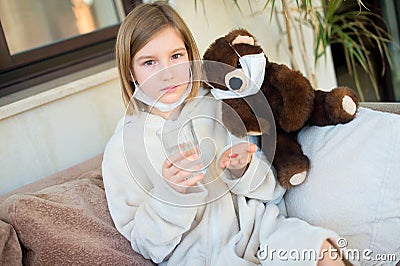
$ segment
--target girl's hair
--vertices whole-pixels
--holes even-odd
[[[133,9],[126,17],[122,23],[118,32],[115,52],[122,90],[122,95],[124,102],[128,114],[132,114],[138,107],[136,102],[131,100],[135,87],[130,77],[130,69],[134,55],[154,36],[161,30],[169,26],[174,28],[181,36],[184,42],[188,55],[190,61],[196,61],[192,66],[192,74],[193,82],[191,92],[188,97],[188,99],[192,98],[198,94],[200,88],[201,72],[199,61],[200,59],[198,48],[192,35],[186,24],[176,11],[167,3],[163,1],[157,1],[153,3],[141,4]]]

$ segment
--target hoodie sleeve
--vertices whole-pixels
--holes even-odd
[[[188,194],[182,194],[175,191],[163,180],[163,182],[158,182],[156,188],[152,185],[144,170],[137,164],[128,168],[123,151],[121,135],[116,134],[111,139],[107,145],[104,154],[102,166],[103,177],[109,210],[116,227],[120,233],[126,237],[131,243],[133,249],[137,252],[143,255],[146,259],[150,259],[156,263],[160,263],[171,253],[181,240],[183,234],[191,228],[197,212],[197,207],[184,207],[172,204],[169,202],[189,202],[193,205],[203,202],[207,194],[205,190],[201,188]]]

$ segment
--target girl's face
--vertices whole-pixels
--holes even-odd
[[[189,67],[190,69],[188,54],[181,36],[173,27],[166,27],[159,32],[142,48],[134,55],[132,62],[133,73],[135,80],[139,83],[140,87],[148,96],[161,102],[168,104],[177,102],[182,96],[186,89],[190,78]]]

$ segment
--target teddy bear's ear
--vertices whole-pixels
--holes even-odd
[[[255,41],[253,37],[249,36],[238,35],[232,42],[232,45],[239,44],[248,44],[253,46],[255,45]]]

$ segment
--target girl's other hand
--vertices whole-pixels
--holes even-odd
[[[343,266],[348,265],[344,262],[347,260],[342,260],[342,256],[338,248],[333,246],[330,241],[331,240],[325,240],[322,245],[320,252],[319,257],[320,258],[317,264],[317,266]],[[351,265],[350,262],[349,265]]]
[[[199,171],[204,170],[204,166],[200,159],[197,151],[188,151],[184,153],[179,151],[168,158],[166,158],[162,166],[162,174],[164,178],[171,187],[178,192],[182,193],[186,193],[188,188],[195,185],[205,177],[204,173]]]
[[[246,169],[252,158],[253,153],[255,153],[258,149],[256,145],[251,143],[245,142],[247,143],[240,143],[235,145],[230,149],[229,149],[222,154],[220,158],[219,165],[222,169],[226,168],[230,170],[232,174],[236,177],[241,177]]]

